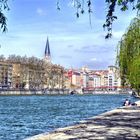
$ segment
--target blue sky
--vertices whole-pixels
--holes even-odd
[[[39,58],[43,58],[44,54],[47,37],[49,38],[51,52],[52,58],[53,63],[59,64],[65,67],[70,68],[80,68],[83,66],[87,66],[92,69],[106,69],[108,65],[114,65],[116,56],[116,46],[122,35],[130,23],[130,20],[135,17],[135,13],[130,10],[124,13],[117,10],[118,19],[113,25],[113,35],[112,39],[107,40],[103,39],[106,33],[103,29],[102,26],[105,20],[105,13],[106,9],[105,4],[103,0],[94,0],[93,6],[92,23],[92,27],[90,26],[87,12],[78,19],[77,19],[75,15],[75,10],[72,6],[71,0],[62,0],[60,5],[61,9],[59,12],[56,8],[56,0],[9,0],[10,11],[6,13],[8,20],[7,22],[8,26],[8,33],[0,33],[0,45],[1,43],[0,53],[6,56],[13,54],[24,56],[24,55],[31,56],[35,56]]]

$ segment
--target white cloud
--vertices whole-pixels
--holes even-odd
[[[97,61],[97,58],[91,58],[90,61]]]
[[[113,37],[117,39],[120,39],[124,33],[124,31],[113,31]]]
[[[46,11],[45,11],[42,9],[41,8],[37,8],[36,13],[37,11],[37,14],[41,16],[45,16],[47,14]]]
[[[75,1],[73,0],[69,2],[68,3],[68,7],[72,7],[72,9],[75,5]]]

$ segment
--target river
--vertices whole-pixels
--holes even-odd
[[[101,94],[99,95],[55,95],[33,96],[0,96],[0,140],[21,140],[28,137],[42,133],[47,132],[53,131],[54,129],[71,125],[77,123],[77,122],[97,115],[121,106],[126,98],[130,99],[133,102],[137,100],[135,99],[129,95],[109,95]]]

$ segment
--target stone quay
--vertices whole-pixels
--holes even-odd
[[[99,115],[88,119],[84,121],[82,121],[77,124],[76,125],[63,128],[60,128],[50,133],[46,133],[38,135],[25,139],[26,140],[140,140],[140,101],[138,101],[136,102],[137,106],[133,106],[121,107],[105,113]]]

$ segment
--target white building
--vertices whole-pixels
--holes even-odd
[[[93,81],[94,85],[93,86],[94,88],[98,88],[101,87],[101,76],[98,74],[94,74],[93,77]]]
[[[108,69],[108,86],[109,90],[112,90],[119,89],[119,88],[121,85],[121,81],[119,73],[119,69],[117,67],[113,66],[109,66]]]
[[[82,85],[83,83],[82,87],[84,88],[87,88],[88,86],[89,76],[87,72],[83,72],[83,74],[82,72],[83,81]]]

